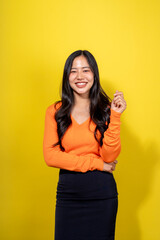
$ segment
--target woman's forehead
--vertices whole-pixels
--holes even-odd
[[[86,58],[84,57],[77,57],[73,60],[72,67],[73,68],[90,68],[89,64],[88,63]]]

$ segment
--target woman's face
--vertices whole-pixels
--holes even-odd
[[[90,89],[92,87],[94,80],[94,75],[85,57],[81,55],[81,56],[76,57],[73,61],[71,69],[69,76],[69,83],[72,89],[73,89],[74,95],[78,94],[88,98]]]

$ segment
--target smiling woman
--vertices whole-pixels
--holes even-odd
[[[114,240],[116,217],[118,206],[118,193],[116,183],[113,174],[117,161],[116,159],[120,153],[121,149],[120,132],[120,124],[121,126],[120,116],[126,107],[126,103],[123,97],[123,92],[116,91],[112,102],[103,90],[100,84],[98,67],[95,59],[89,51],[85,50],[80,50],[72,53],[66,61],[64,69],[62,87],[62,99],[49,106],[46,111],[44,136],[43,145],[44,158],[47,165],[53,167],[60,168],[59,175],[59,180],[57,186],[55,217],[55,240],[73,240],[77,239],[82,240]]]

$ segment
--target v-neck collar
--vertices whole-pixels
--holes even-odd
[[[90,120],[90,115],[89,118],[85,120],[85,121],[80,124],[76,121],[72,115],[71,113],[70,115],[71,119],[79,126],[81,126],[85,124]]]

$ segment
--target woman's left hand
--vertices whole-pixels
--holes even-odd
[[[108,164],[112,166],[111,169],[113,172],[115,170],[116,164],[119,162],[116,160],[112,161],[114,162],[108,163]]]
[[[114,93],[114,97],[111,103],[111,109],[115,110],[114,111],[122,113],[126,108],[127,106],[126,101],[124,99],[123,92],[121,92],[117,90],[115,94]]]

